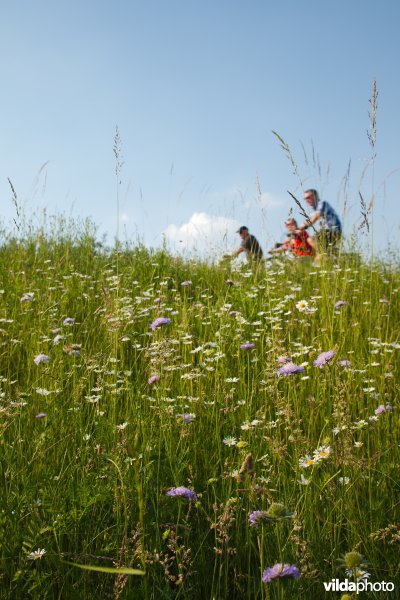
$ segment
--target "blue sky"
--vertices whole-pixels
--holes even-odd
[[[154,247],[162,243],[164,236],[173,249],[204,248],[216,253],[239,244],[236,227],[244,223],[258,236],[264,249],[284,234],[282,225],[291,207],[299,214],[286,190],[302,196],[299,180],[271,130],[277,131],[291,147],[304,187],[314,187],[342,214],[344,201],[343,180],[351,160],[345,229],[348,235],[360,220],[359,191],[368,203],[375,190],[374,231],[376,248],[386,248],[386,239],[395,242],[399,232],[400,154],[398,148],[400,89],[398,75],[400,3],[392,0],[378,4],[369,0],[324,2],[288,0],[284,3],[257,0],[183,1],[36,1],[17,0],[0,8],[0,61],[3,86],[0,117],[0,190],[3,221],[8,222],[16,215],[7,178],[11,180],[25,211],[38,221],[43,210],[81,217],[90,216],[112,242],[119,221],[120,238],[139,239]],[[375,77],[379,91],[375,172],[370,164],[371,150],[367,135],[369,102]],[[119,189],[119,217],[113,146],[116,125],[121,136],[122,158]]]

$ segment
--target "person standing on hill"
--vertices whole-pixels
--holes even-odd
[[[241,226],[237,232],[240,236],[242,240],[241,245],[234,251],[230,254],[224,255],[223,258],[228,259],[234,258],[243,252],[246,252],[247,258],[251,261],[263,261],[263,252],[259,243],[257,239],[253,235],[249,233],[247,226]]]
[[[309,189],[304,192],[304,199],[307,203],[314,211],[309,218],[304,221],[295,232],[300,232],[305,230],[318,220],[319,220],[320,229],[314,237],[318,249],[328,250],[330,248],[334,249],[340,241],[342,234],[342,227],[340,219],[335,211],[329,203],[320,199],[317,190],[313,189]]]

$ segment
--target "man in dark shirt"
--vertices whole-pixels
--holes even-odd
[[[251,261],[262,261],[263,257],[263,253],[258,241],[254,236],[250,234],[248,229],[246,226],[242,226],[237,232],[240,236],[242,240],[241,244],[235,251],[230,254],[225,256],[225,258],[234,258],[243,252],[246,252],[247,258]]]

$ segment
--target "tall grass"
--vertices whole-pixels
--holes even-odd
[[[257,273],[245,267],[236,270],[172,257],[165,252],[119,245],[116,253],[97,244],[89,226],[68,231],[65,223],[52,231],[4,241],[0,251],[0,364],[1,404],[0,486],[1,598],[166,598],[326,598],[322,582],[346,576],[340,559],[351,550],[362,554],[372,581],[392,581],[399,587],[398,547],[399,447],[398,380],[400,270],[397,262],[365,264],[348,254],[317,269],[307,262],[277,261]],[[297,565],[302,577],[262,583],[263,570],[279,562]],[[144,577],[82,570],[70,563],[100,567],[144,569]],[[290,376],[277,376],[278,359],[285,354],[305,370]],[[194,500],[166,495],[167,491],[180,485],[197,494]],[[333,349],[336,355],[322,368],[312,365],[319,353]],[[248,526],[250,512],[272,510],[253,527]],[[149,326],[157,316],[172,319],[170,323],[153,331]],[[37,364],[33,360],[42,353],[50,360]],[[239,347],[247,342],[255,345],[251,350]],[[40,559],[31,553],[44,550]],[[154,374],[159,381],[147,383]]]

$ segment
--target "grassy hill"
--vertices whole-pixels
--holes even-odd
[[[323,583],[336,578],[362,581],[362,570],[370,573],[370,582],[391,581],[400,586],[398,559],[399,473],[399,430],[400,272],[398,264],[360,262],[357,256],[343,255],[316,268],[310,262],[277,260],[254,273],[247,265],[237,269],[175,258],[162,251],[152,252],[142,247],[121,247],[117,253],[95,243],[91,235],[59,231],[53,236],[30,235],[24,240],[5,240],[0,250],[0,477],[1,598],[79,599],[178,598],[198,599],[287,598],[327,598]],[[271,583],[261,582],[266,570],[279,562],[297,567],[301,578],[284,575],[279,566]],[[145,575],[88,571],[75,565],[145,570]]]

